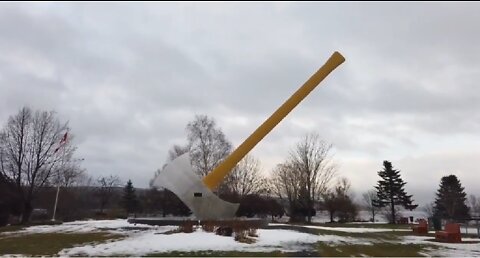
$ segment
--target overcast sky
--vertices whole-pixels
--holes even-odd
[[[197,114],[206,114],[214,119],[236,147],[338,49],[346,58],[346,62],[336,70],[314,91],[252,151],[260,159],[265,174],[287,157],[289,151],[306,133],[315,132],[335,146],[333,152],[339,175],[349,178],[356,192],[360,193],[374,186],[383,160],[390,160],[407,182],[406,189],[421,204],[431,201],[443,175],[457,174],[468,194],[479,194],[480,171],[475,163],[480,157],[480,14],[480,3],[332,3],[0,3],[0,124],[4,126],[8,118],[25,105],[37,109],[57,111],[62,120],[68,120],[78,148],[77,156],[85,159],[83,165],[93,177],[115,174],[139,187],[146,187],[155,170],[164,164],[168,150],[172,145],[186,143],[185,125]]]

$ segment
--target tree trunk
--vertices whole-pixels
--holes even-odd
[[[25,224],[29,222],[31,214],[32,214],[33,209],[31,205],[31,202],[27,200],[24,204],[24,208],[22,212],[22,215],[21,224]]]
[[[334,221],[334,215],[333,217],[334,213],[335,212],[330,212],[330,222],[333,223]]]
[[[100,214],[103,214],[104,209],[104,205],[105,206],[103,202],[101,200],[100,205]]]
[[[312,211],[311,209],[313,208],[312,201],[310,197],[308,197],[307,202],[307,221],[310,225],[312,216]]]
[[[395,211],[394,202],[392,199],[391,204],[392,220],[392,224],[396,224],[396,220]]]
[[[315,204],[314,206],[315,201],[311,199],[310,201],[308,213],[309,214],[309,218],[308,219],[310,224],[312,222],[312,218],[316,213],[315,208]]]

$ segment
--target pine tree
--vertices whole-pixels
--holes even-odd
[[[466,194],[463,187],[458,179],[455,175],[451,175],[442,177],[440,185],[436,195],[434,210],[434,216],[450,219],[461,218],[469,218],[469,209],[466,203]]]
[[[122,205],[127,213],[127,214],[135,212],[137,208],[138,203],[136,195],[135,190],[131,181],[129,179],[124,189],[124,193],[122,197]]]
[[[413,200],[411,199],[412,195],[407,195],[404,189],[406,182],[403,181],[400,176],[400,171],[393,169],[391,162],[387,161],[383,161],[384,169],[377,174],[382,178],[375,187],[377,191],[378,200],[375,201],[375,205],[378,207],[383,207],[390,206],[391,223],[396,224],[396,215],[395,206],[400,205],[407,209],[411,210],[415,209],[418,205],[412,204]]]

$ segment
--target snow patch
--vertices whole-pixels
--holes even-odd
[[[430,248],[426,250],[429,256],[444,256],[467,257],[480,257],[480,239],[470,238],[462,238],[462,243],[447,243],[427,241],[433,239],[433,237],[423,236],[404,236],[403,239],[402,244],[420,244],[435,245],[438,249],[434,248]]]
[[[369,228],[349,227],[328,227],[324,226],[304,225],[294,225],[296,226],[315,229],[334,231],[344,232],[355,233],[379,232],[383,232],[404,231],[412,231],[409,229],[399,229],[379,228]],[[274,223],[270,223],[270,225],[275,226],[293,226],[290,224]]]
[[[412,230],[406,229],[398,229],[378,228],[359,228],[351,227],[353,228],[345,227],[331,227],[317,226],[313,226],[308,225],[302,227],[317,229],[335,231],[345,232],[354,233],[358,233],[377,232],[384,232],[403,231],[410,231]]]
[[[8,235],[24,234],[45,233],[84,233],[104,231],[109,232],[121,234],[127,234],[127,232],[131,232],[133,230],[137,230],[154,229],[159,228],[158,226],[142,225],[139,224],[135,225],[128,223],[127,220],[120,219],[116,220],[94,220],[78,221],[68,222],[58,225],[46,225],[32,226],[18,231],[10,232],[4,232],[9,233]]]
[[[133,255],[137,256],[152,253],[178,251],[205,251],[209,250],[216,251],[230,251],[234,250],[243,251],[272,251],[282,248],[282,251],[295,251],[302,248],[302,245],[319,241],[317,236],[310,234],[297,232],[289,230],[277,230],[259,229],[257,231],[258,237],[256,242],[252,244],[246,244],[235,241],[233,237],[220,236],[213,233],[198,230],[192,233],[157,234],[159,232],[152,231],[144,232],[132,235],[124,239],[102,244],[81,246],[62,250],[59,255],[103,256],[128,255]]]

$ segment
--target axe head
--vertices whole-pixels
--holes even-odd
[[[197,174],[194,171],[190,161],[189,153],[185,153],[175,159],[165,167],[159,175],[154,179],[153,186],[158,188],[163,187],[173,192],[193,213],[198,220],[217,220],[232,219],[238,209],[239,204],[227,202],[221,199],[208,188],[204,184]]]

